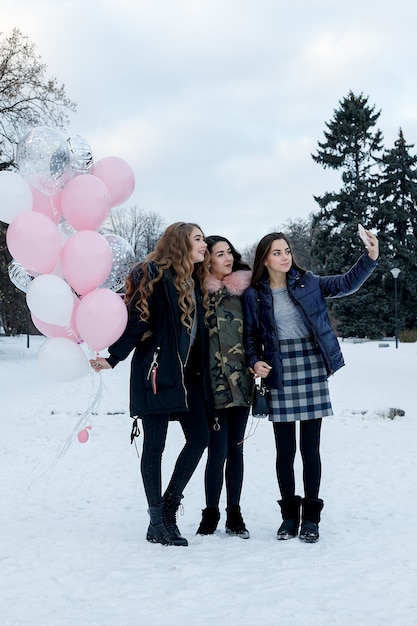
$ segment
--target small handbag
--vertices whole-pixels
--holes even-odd
[[[258,418],[264,418],[269,416],[270,410],[269,403],[270,397],[270,393],[265,384],[264,380],[261,378],[256,378],[254,386],[252,400],[252,416]]]

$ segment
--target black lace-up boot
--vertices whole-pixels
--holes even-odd
[[[277,532],[277,540],[287,540],[296,537],[299,527],[300,520],[301,496],[294,496],[293,498],[280,500],[278,503],[280,507],[283,521]]]
[[[177,496],[169,493],[164,495],[165,511],[166,518],[165,522],[167,526],[173,533],[176,537],[178,542],[180,542],[175,545],[188,545],[187,539],[183,538],[177,525],[177,513],[179,508],[182,507],[181,502],[183,495]]]
[[[187,540],[180,536],[179,532],[176,532],[171,523],[166,504],[163,500],[161,503],[156,506],[151,506],[148,510],[150,517],[150,523],[148,528],[146,537],[147,541],[164,545],[187,546],[188,544]]]
[[[196,534],[205,535],[210,535],[214,533],[217,528],[220,517],[220,512],[218,507],[206,507],[202,512],[202,519]]]
[[[244,539],[248,539],[250,536],[250,534],[246,527],[241,514],[240,505],[233,505],[226,508],[227,516],[225,528],[227,534],[237,536]]]

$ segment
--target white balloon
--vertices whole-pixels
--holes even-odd
[[[21,212],[27,212],[32,210],[33,200],[32,190],[24,178],[18,173],[11,171],[0,171],[0,220],[6,223],[11,223]]]
[[[92,371],[87,356],[81,347],[69,339],[61,337],[48,339],[41,346],[37,355],[37,362],[43,374],[57,382],[71,382],[86,376]]]
[[[33,279],[28,288],[26,296],[27,304],[30,310],[36,317],[45,322],[62,326],[70,324],[74,304],[74,300],[72,290],[66,281],[59,277],[51,274],[42,274]]]

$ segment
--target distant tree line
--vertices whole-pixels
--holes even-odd
[[[332,119],[325,124],[324,136],[312,157],[318,165],[340,172],[340,189],[326,192],[320,196],[314,196],[319,208],[307,219],[290,220],[275,229],[285,232],[291,238],[294,254],[300,266],[320,274],[336,274],[346,271],[364,250],[357,234],[357,226],[360,222],[379,236],[381,254],[377,270],[358,293],[347,298],[328,300],[329,311],[340,335],[375,338],[394,334],[394,280],[390,271],[395,266],[401,270],[398,280],[398,317],[400,329],[417,329],[417,156],[411,152],[415,145],[407,142],[400,127],[393,147],[384,148],[382,131],[376,126],[381,113],[367,103],[369,98],[349,92],[334,111]],[[42,124],[64,128],[68,113],[75,110],[75,104],[66,96],[64,86],[45,76],[46,69],[28,39],[15,29],[10,37],[2,39],[0,34],[0,169],[14,169],[16,148],[20,136],[29,128]],[[165,226],[159,214],[134,207],[121,207],[112,211],[101,232],[114,233],[129,241],[139,262],[153,249]],[[31,324],[24,294],[10,282],[7,265],[12,261],[5,242],[6,224],[0,222],[0,324],[7,335],[36,331]],[[257,242],[241,251],[250,263],[253,259]]]
[[[136,261],[141,261],[146,257],[149,252],[153,251],[166,226],[163,220],[157,213],[141,209],[136,206],[132,206],[128,208],[124,207],[119,207],[112,209],[108,218],[103,226],[100,230],[104,234],[109,233],[113,233],[123,238],[130,243],[134,252]]]

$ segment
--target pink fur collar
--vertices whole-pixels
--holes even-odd
[[[209,293],[214,293],[223,287],[227,289],[231,295],[242,295],[243,291],[249,286],[252,274],[252,271],[243,270],[239,270],[224,277],[222,281],[216,278],[211,274],[206,281],[206,287]]]

